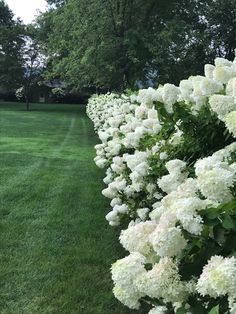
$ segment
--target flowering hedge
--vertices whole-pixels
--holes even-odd
[[[141,302],[148,302],[151,307],[149,314],[176,313],[180,314],[187,313],[199,314],[236,313],[236,167],[236,58],[233,62],[217,57],[214,65],[205,64],[205,76],[192,76],[181,81],[178,87],[168,83],[156,89],[150,88],[139,91],[138,95],[119,95],[115,94],[95,95],[88,102],[87,113],[92,120],[101,141],[96,147],[97,154],[95,161],[98,167],[106,168],[106,176],[103,181],[108,185],[103,191],[103,195],[111,199],[111,211],[105,216],[111,226],[127,226],[121,232],[119,240],[130,255],[112,264],[113,290],[115,297],[131,309],[138,309]]]

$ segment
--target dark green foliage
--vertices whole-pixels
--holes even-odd
[[[201,215],[204,221],[204,229],[200,237],[195,236],[191,239],[181,258],[184,262],[182,267],[179,268],[183,279],[188,279],[193,275],[198,276],[201,274],[203,266],[207,263],[211,256],[216,255],[220,255],[225,257],[230,256],[235,256],[236,252],[236,201],[232,201],[227,204],[221,205],[216,208],[208,208],[201,211]],[[228,313],[227,310],[228,306],[227,297],[213,299],[205,298],[205,302],[208,302],[208,306],[200,311],[198,307],[202,305],[197,301],[190,298],[189,303],[191,306],[192,313],[212,314],[215,313]],[[186,233],[185,237],[189,239],[189,234]],[[204,297],[202,301],[204,303]]]
[[[66,3],[66,0],[46,0],[46,1],[49,5],[53,5],[57,7],[58,7]]]
[[[140,83],[148,85],[152,84],[170,82],[176,83],[192,74],[202,74],[204,63],[213,62],[215,56],[224,56],[233,59],[233,50],[236,46],[235,37],[236,28],[235,11],[235,0],[219,1],[171,0],[167,1],[161,0],[146,1],[142,0],[93,0],[89,1],[83,0],[54,1],[47,1],[55,7],[38,18],[39,36],[50,57],[48,65],[48,77],[60,77],[73,88],[78,89],[85,87],[94,88],[98,90],[122,90],[127,87],[135,88]]]
[[[201,108],[197,115],[193,115],[190,111],[190,108],[184,102],[174,104],[174,114],[168,114],[165,110],[163,104],[157,103],[155,107],[159,114],[159,118],[163,125],[161,132],[151,140],[154,141],[160,139],[168,139],[175,131],[175,125],[178,124],[179,129],[183,132],[181,144],[173,148],[172,145],[163,148],[164,152],[167,148],[171,160],[171,157],[180,159],[188,162],[189,166],[196,162],[196,160],[211,155],[216,151],[219,150],[232,143],[235,140],[225,127],[224,123],[218,119],[216,115],[212,112],[207,104]],[[177,122],[181,120],[181,124]],[[144,138],[144,142],[148,142]]]
[[[209,38],[213,38],[213,49],[217,51],[218,55],[223,56],[230,60],[234,60],[234,50],[236,47],[236,0],[216,0],[218,1],[211,0],[208,7],[207,14],[207,19],[212,27],[208,29],[208,34]]]
[[[15,89],[19,85],[22,78],[23,73],[22,60],[21,48],[23,44],[23,38],[22,40],[23,31],[23,27],[19,21],[13,21],[13,15],[9,8],[4,1],[0,0],[0,87],[2,90],[11,91]]]

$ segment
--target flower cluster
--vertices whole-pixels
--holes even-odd
[[[219,307],[222,312],[236,313],[236,261],[233,255],[236,250],[236,244],[231,242],[231,238],[236,240],[236,141],[236,59],[232,62],[221,58],[216,58],[214,65],[205,65],[205,76],[193,76],[180,82],[179,86],[168,84],[154,88],[143,89],[131,96],[114,94],[96,95],[89,100],[87,112],[101,141],[96,147],[95,161],[98,167],[107,169],[104,182],[107,186],[101,193],[111,200],[111,211],[105,216],[111,226],[121,225],[123,229],[119,238],[121,244],[129,252],[128,256],[112,264],[112,276],[114,283],[114,296],[129,308],[138,309],[141,303],[152,300],[153,307],[149,314],[177,313],[196,313],[196,306],[199,313],[206,314],[215,307]],[[127,218],[131,221],[126,225]]]

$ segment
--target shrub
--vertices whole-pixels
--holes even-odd
[[[213,65],[205,65],[205,76],[192,76],[186,80],[182,80],[178,87],[171,84],[166,84],[155,89],[148,88],[130,96],[113,94],[95,95],[88,102],[87,113],[92,120],[101,141],[96,147],[97,155],[95,159],[96,165],[107,170],[104,180],[108,187],[102,191],[105,196],[111,199],[112,210],[105,216],[110,225],[128,229],[121,231],[120,242],[130,255],[113,264],[112,269],[115,297],[129,307],[138,310],[141,300],[153,305],[150,314],[171,313],[236,313],[236,182],[236,60],[232,62],[218,57]]]

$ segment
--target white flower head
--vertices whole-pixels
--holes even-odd
[[[159,263],[155,264],[151,270],[147,272],[142,274],[137,280],[136,284],[139,290],[143,292],[143,294],[147,294],[150,298],[163,298],[165,302],[180,302],[185,300],[187,295],[186,288],[186,284],[180,280],[180,276],[178,272],[178,268],[176,264],[170,257],[165,257],[160,259]]]
[[[214,112],[218,115],[220,119],[223,119],[225,115],[234,110],[236,110],[236,104],[233,97],[231,96],[220,95],[216,94],[217,95],[212,95],[209,99],[209,103],[212,110]]]
[[[215,68],[215,66],[210,64],[206,64],[204,67],[204,73],[206,77],[206,78],[211,79],[213,79],[213,72]]]
[[[148,314],[163,314],[167,313],[167,309],[168,311],[167,307],[163,306],[158,306],[150,310]]]
[[[173,113],[173,104],[175,104],[177,102],[178,98],[178,96],[180,92],[179,88],[172,84],[167,83],[167,84],[164,85],[162,91],[162,95],[165,108],[168,113]]]
[[[227,114],[224,118],[225,124],[230,133],[232,133],[235,138],[236,136],[236,110],[234,111],[233,111]]]
[[[137,278],[142,275],[146,272],[144,267],[145,259],[140,253],[132,253],[126,257],[115,262],[112,266],[111,270],[112,276],[115,286],[113,290],[115,297],[123,303],[130,308],[134,309],[138,309],[140,305],[139,300],[143,295],[137,288],[136,283]]]
[[[235,71],[233,67],[223,66],[218,66],[214,69],[213,74],[213,79],[218,82],[222,84],[227,84],[230,79],[235,75]]]
[[[120,241],[124,248],[128,250],[130,252],[138,252],[146,256],[148,256],[152,250],[152,247],[149,241],[149,235],[153,232],[156,227],[156,223],[149,221],[145,221],[147,222],[141,222],[122,231],[120,237],[119,236]]]
[[[208,295],[214,298],[228,294],[229,295],[236,297],[236,259],[233,257],[229,258],[225,258],[221,256],[213,256],[204,267],[201,275],[198,281],[197,286],[197,290],[200,294],[204,296]]]
[[[171,256],[176,256],[184,249],[187,244],[187,242],[183,236],[180,228],[178,227],[163,227],[160,223],[151,234],[150,233],[149,240],[152,245],[154,250],[157,254],[158,255],[162,257],[166,256],[173,257]]]

